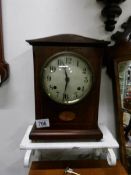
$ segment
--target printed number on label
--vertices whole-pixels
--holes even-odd
[[[36,126],[37,128],[41,128],[50,127],[49,120],[50,119],[39,119],[41,120],[36,120]]]

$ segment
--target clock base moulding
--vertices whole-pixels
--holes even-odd
[[[30,139],[35,140],[54,140],[59,139],[57,140],[62,140],[77,139],[75,140],[81,139],[85,140],[90,139],[100,140],[102,137],[103,136],[100,129],[99,128],[88,130],[90,129],[82,130],[75,130],[71,129],[73,130],[67,128],[62,130],[58,129],[54,130],[56,129],[41,129],[36,128],[36,127],[35,123],[34,125],[29,136]]]

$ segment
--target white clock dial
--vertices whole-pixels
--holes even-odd
[[[85,97],[89,92],[91,88],[93,81],[93,76],[91,68],[89,64],[86,60],[86,59],[79,55],[75,53],[71,52],[61,52],[57,54],[52,56],[45,64],[42,68],[42,88],[43,86],[45,92],[50,98],[56,102],[63,104],[73,104],[79,101]]]

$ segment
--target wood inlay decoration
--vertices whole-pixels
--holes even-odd
[[[1,0],[0,1],[0,87],[4,81],[7,80],[7,79],[9,75],[9,66],[6,62],[4,58],[4,54],[3,39],[2,24],[2,11]]]
[[[121,3],[127,0],[96,0],[105,4],[105,6],[102,11],[101,14],[101,15],[107,19],[104,21],[105,25],[105,30],[108,31],[113,31],[115,29],[115,25],[117,22],[116,17],[119,17],[121,15],[122,11],[122,10],[119,5]]]

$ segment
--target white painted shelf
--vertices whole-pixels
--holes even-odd
[[[64,142],[65,141],[59,142],[36,142],[38,143],[31,142],[33,141],[29,139],[29,135],[31,131],[33,125],[29,125],[22,140],[20,144],[20,149],[22,150],[26,150],[24,161],[24,166],[29,166],[31,159],[31,158],[33,151],[43,150],[50,149],[78,149],[98,149],[98,154],[99,152],[99,150],[107,148],[107,160],[109,165],[111,165],[111,166],[116,164],[116,156],[113,149],[118,148],[119,148],[119,145],[111,133],[107,128],[107,127],[102,124],[99,124],[99,126],[103,134],[103,138],[99,141],[85,141],[79,142],[75,141],[69,142],[68,141]]]

